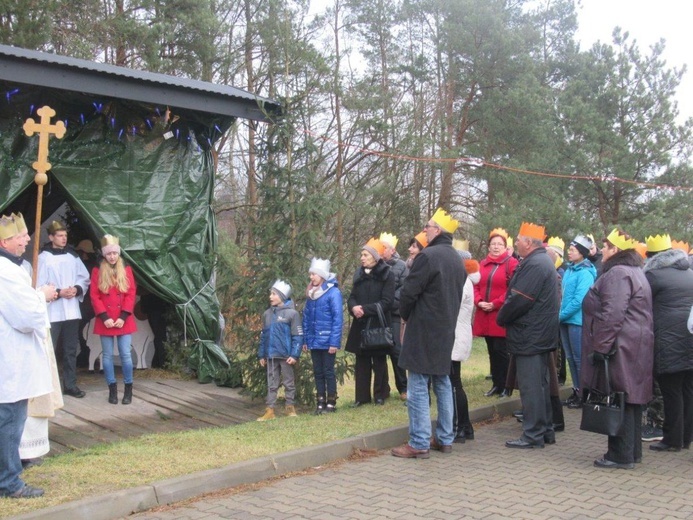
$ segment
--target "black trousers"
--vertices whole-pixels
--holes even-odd
[[[396,387],[399,394],[403,394],[407,392],[407,377],[406,370],[398,366],[398,362],[401,349],[400,335],[401,331],[401,318],[398,316],[392,316],[392,326],[395,345],[390,354],[390,358],[395,380]]]
[[[461,431],[468,432],[472,431],[472,427],[469,415],[468,399],[462,384],[461,375],[461,362],[457,361],[452,361],[451,367],[450,378],[452,386],[453,396],[453,426],[456,433]]]
[[[72,389],[77,386],[76,363],[77,354],[79,349],[79,333],[80,319],[75,319],[56,322],[51,322],[51,336],[57,359],[61,350],[63,359],[62,368],[63,390]]]
[[[371,374],[373,374],[373,399],[385,399],[389,397],[390,388],[388,380],[387,359],[387,354],[373,356],[367,355],[356,355],[355,372],[355,401],[363,403],[371,402]]]
[[[663,438],[662,442],[671,446],[680,447],[691,442],[693,435],[693,370],[657,375],[657,381],[662,394],[664,409]]]
[[[492,337],[486,336],[485,339],[489,356],[491,376],[492,376],[493,386],[497,387],[501,389],[505,388],[505,384],[508,370],[509,360],[509,354],[506,343],[506,338],[500,337]]]
[[[608,460],[619,463],[633,463],[642,459],[642,442],[641,438],[642,422],[641,418],[642,412],[642,406],[634,404],[627,403],[625,407],[624,420],[624,432],[623,436],[616,437],[608,436],[608,450],[604,457]]]

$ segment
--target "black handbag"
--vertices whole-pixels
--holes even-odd
[[[394,340],[392,328],[388,326],[380,303],[376,303],[377,317],[369,317],[367,321],[365,329],[361,331],[361,348],[364,350],[371,350],[388,349],[394,347]]]
[[[609,356],[605,354],[603,364],[605,373],[606,385],[606,393],[595,389],[595,376],[599,370],[595,367],[590,388],[583,389],[582,417],[580,426],[581,430],[617,437],[622,436],[624,427],[625,392],[612,392],[610,383],[609,366]]]

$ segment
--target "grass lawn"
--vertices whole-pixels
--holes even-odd
[[[315,417],[305,408],[297,418],[280,417],[276,420],[263,423],[254,422],[228,427],[144,436],[137,439],[99,446],[45,459],[44,465],[31,468],[23,474],[28,483],[47,489],[46,497],[30,500],[0,499],[0,517],[10,516],[120,489],[138,486],[161,480],[299,448],[350,437],[368,432],[408,424],[407,412],[394,387],[394,379],[391,374],[392,398],[383,406],[365,406],[355,409],[350,407],[354,399],[353,381],[339,388],[338,413]],[[490,388],[490,382],[484,379],[489,372],[488,357],[484,340],[475,339],[471,358],[462,367],[463,384],[468,395],[471,410],[489,403],[495,398],[486,398],[482,394]]]

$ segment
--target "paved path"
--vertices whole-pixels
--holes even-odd
[[[373,457],[348,461],[333,467],[277,480],[246,490],[219,494],[165,510],[142,513],[128,518],[137,520],[234,519],[402,519],[508,518],[529,519],[636,519],[693,518],[693,452],[654,453],[645,442],[643,462],[633,470],[604,470],[593,467],[592,462],[606,451],[606,438],[578,430],[579,411],[566,410],[567,431],[557,435],[557,444],[541,450],[520,450],[504,448],[503,441],[520,436],[520,426],[513,418],[477,428],[475,440],[456,446],[449,456],[433,451],[429,460],[410,460],[394,458],[384,451]]]

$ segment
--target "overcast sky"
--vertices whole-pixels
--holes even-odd
[[[597,40],[612,44],[611,34],[615,26],[620,26],[624,31],[628,31],[631,38],[636,40],[643,55],[649,54],[649,47],[661,38],[666,39],[666,49],[664,55],[668,67],[680,68],[686,63],[688,69],[678,89],[677,98],[682,120],[693,116],[693,71],[691,55],[693,51],[693,20],[690,15],[690,3],[686,0],[582,0],[582,8],[578,8],[578,22],[579,26],[578,37],[582,43],[581,50],[587,50]]]
[[[583,51],[588,50],[597,40],[612,44],[611,32],[617,26],[629,32],[631,39],[635,39],[643,55],[649,54],[649,47],[661,38],[666,39],[666,49],[664,55],[668,67],[681,68],[685,63],[689,69],[684,76],[677,93],[680,114],[680,121],[693,116],[693,44],[693,19],[690,15],[690,10],[693,4],[690,0],[578,0],[582,6],[578,6],[578,36]],[[311,13],[323,12],[327,5],[332,5],[333,0],[311,0]]]

